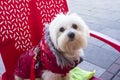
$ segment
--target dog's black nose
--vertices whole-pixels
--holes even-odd
[[[76,36],[75,35],[73,32],[69,32],[68,35],[69,38],[72,39]]]

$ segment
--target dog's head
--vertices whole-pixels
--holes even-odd
[[[87,39],[89,35],[88,27],[87,26],[80,16],[79,16],[76,14],[65,14],[67,15],[60,13],[62,14],[57,15],[54,19],[50,24],[49,29],[50,37],[56,49],[65,53],[69,53],[83,48],[86,47],[87,43]]]

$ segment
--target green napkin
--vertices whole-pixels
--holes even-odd
[[[88,80],[92,78],[94,76],[95,72],[95,71],[92,72],[83,70],[77,67],[75,67],[75,68],[71,70],[72,80]]]

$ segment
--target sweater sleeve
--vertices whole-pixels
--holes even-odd
[[[15,70],[15,75],[19,76],[26,79],[30,77],[30,72],[31,64],[34,54],[33,49],[30,50],[25,53],[21,55],[18,61],[17,68]]]

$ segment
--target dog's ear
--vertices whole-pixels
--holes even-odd
[[[88,26],[86,25],[85,31],[84,31],[87,38],[91,37],[90,36],[90,30]]]
[[[90,31],[88,27],[87,37],[89,38],[90,36]]]

